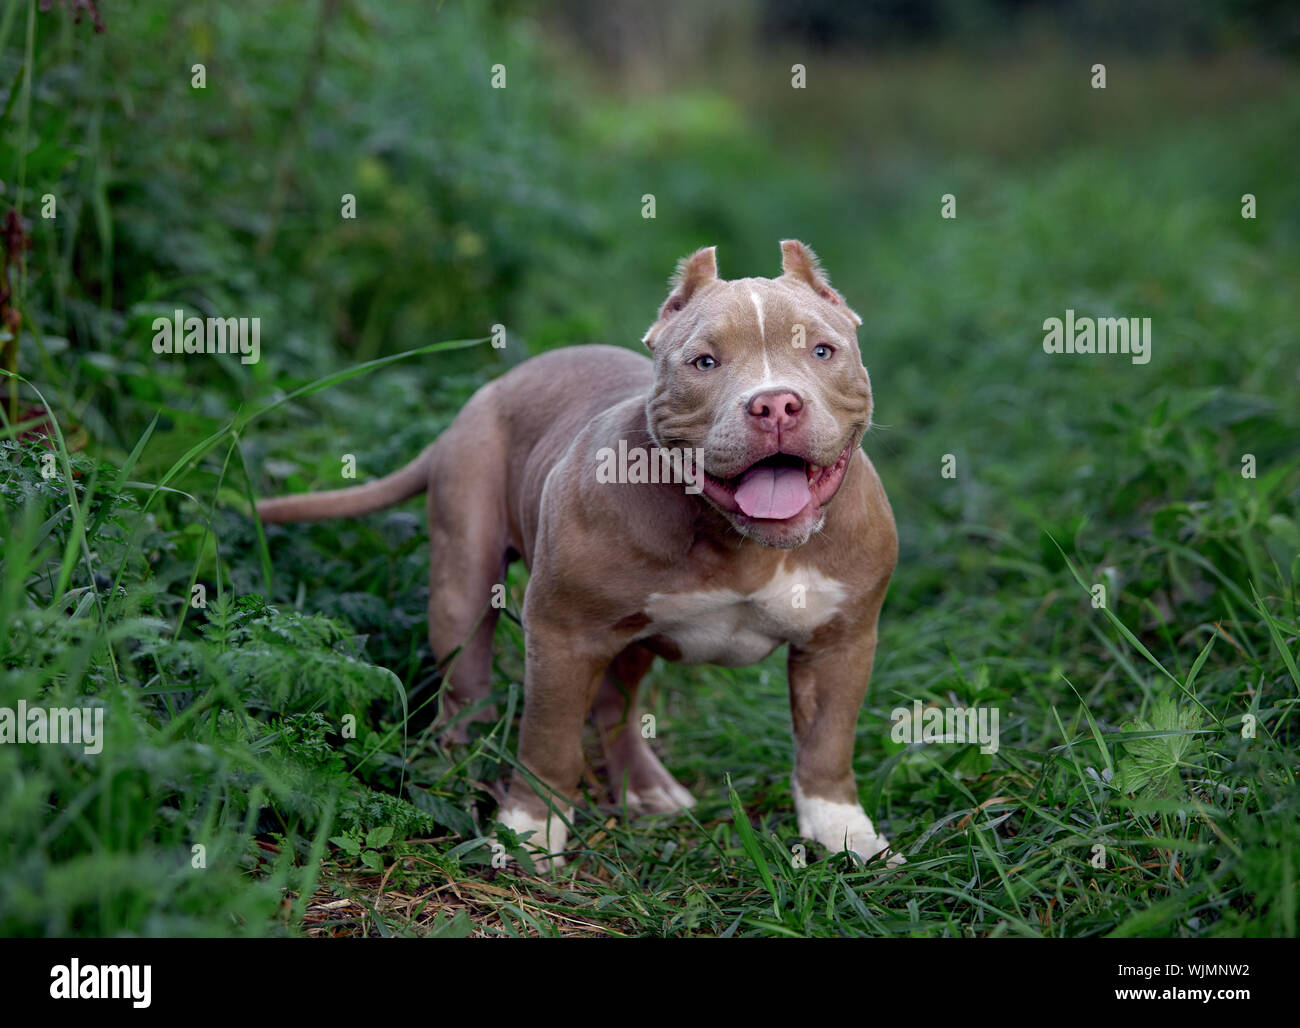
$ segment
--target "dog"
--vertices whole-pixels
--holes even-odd
[[[510,561],[522,559],[531,573],[521,612],[525,635],[525,693],[516,769],[497,817],[524,838],[542,868],[562,860],[584,763],[581,740],[588,715],[600,734],[614,797],[637,812],[671,812],[694,805],[693,796],[665,769],[640,731],[636,689],[654,660],[739,666],[755,663],[786,643],[795,753],[791,785],[799,833],[836,853],[847,848],[867,860],[890,848],[860,804],[852,764],[856,722],[872,670],[878,617],[897,558],[897,534],[886,491],[860,443],[872,421],[872,388],[855,336],[862,321],[832,286],[810,247],[786,239],[779,278],[720,279],[712,246],[680,261],[667,297],[643,340],[651,359],[623,348],[591,345],[559,349],[525,361],[477,391],[445,432],[405,469],[356,488],[262,500],[256,509],[265,523],[365,515],[426,491],[431,551],[429,639],[440,661],[457,654],[446,673],[442,720],[487,698],[498,596]],[[645,450],[671,456],[653,465],[676,473],[609,475],[610,457]]]

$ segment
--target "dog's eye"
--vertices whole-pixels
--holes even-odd
[[[718,362],[713,356],[706,354],[695,359],[692,364],[699,369],[707,371],[717,366]]]
[[[835,351],[834,348],[827,344],[819,344],[813,348],[812,352],[815,357],[820,360],[829,360]]]

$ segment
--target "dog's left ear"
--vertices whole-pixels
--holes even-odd
[[[859,315],[847,306],[839,293],[831,287],[829,280],[820,266],[819,260],[811,248],[797,240],[789,239],[781,241],[782,257],[782,270],[784,274],[807,284],[822,298],[839,307],[859,326],[863,323]]]
[[[717,279],[716,247],[709,246],[698,250],[690,256],[680,260],[675,273],[670,282],[670,294],[661,306],[658,319],[645,334],[641,342],[653,350],[655,336],[665,320],[684,308],[694,294],[704,285]]]

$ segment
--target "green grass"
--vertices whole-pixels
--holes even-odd
[[[30,222],[33,246],[12,269],[24,318],[0,441],[0,704],[104,705],[107,740],[96,758],[73,747],[0,745],[0,935],[541,935],[1296,936],[1300,793],[1296,783],[1300,426],[1296,405],[1300,186],[1293,169],[1300,105],[1293,69],[1244,61],[1118,63],[1106,95],[1070,89],[1077,56],[1056,48],[998,69],[949,54],[820,68],[806,101],[784,89],[790,60],[751,55],[659,95],[622,93],[523,23],[449,4],[432,32],[377,5],[355,4],[323,28],[328,42],[316,105],[295,108],[317,26],[275,5],[247,24],[213,10],[116,12],[102,37],[20,4],[0,16],[0,83],[21,82],[0,140],[0,176]],[[487,848],[496,785],[511,768],[524,652],[516,620],[498,631],[495,697],[504,715],[464,749],[444,750],[429,728],[439,682],[424,640],[428,554],[419,503],[368,519],[261,531],[247,515],[250,495],[336,485],[345,452],[365,479],[392,470],[447,424],[473,389],[528,353],[577,341],[635,342],[651,319],[676,256],[716,242],[723,276],[776,273],[779,237],[811,243],[865,323],[860,335],[876,393],[876,425],[866,443],[895,506],[902,544],[856,750],[863,803],[909,858],[895,873],[807,846],[802,868],[788,782],[792,753],[782,654],[746,670],[656,664],[644,692],[664,761],[700,802],[688,816],[634,820],[601,804],[598,775],[577,815],[570,865],[552,880],[493,870]],[[166,361],[149,352],[149,320],[174,308],[264,318],[262,364]],[[1044,355],[1041,324],[1065,310],[1153,318],[1153,361]],[[1000,751],[893,743],[889,712],[914,702],[998,708]],[[199,95],[155,53],[179,39],[222,85]],[[499,320],[512,334],[505,353],[433,341],[480,338]],[[500,50],[513,77],[504,97],[481,87]],[[291,175],[274,230],[267,223],[281,162]],[[364,217],[338,219],[343,191],[357,194]],[[59,219],[36,215],[44,192],[59,194]],[[958,194],[957,221],[938,218],[942,193]],[[659,218],[639,218],[644,191],[656,192]],[[1243,192],[1258,196],[1259,218],[1239,217]],[[527,577],[517,568],[509,584],[516,614]],[[880,99],[893,83],[905,114]],[[59,431],[37,424],[46,403]]]

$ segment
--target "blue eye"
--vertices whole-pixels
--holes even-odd
[[[700,370],[710,370],[718,365],[717,360],[712,355],[705,354],[695,359],[692,364]]]
[[[819,344],[813,348],[812,354],[819,360],[829,360],[834,352],[834,348],[826,344]]]

